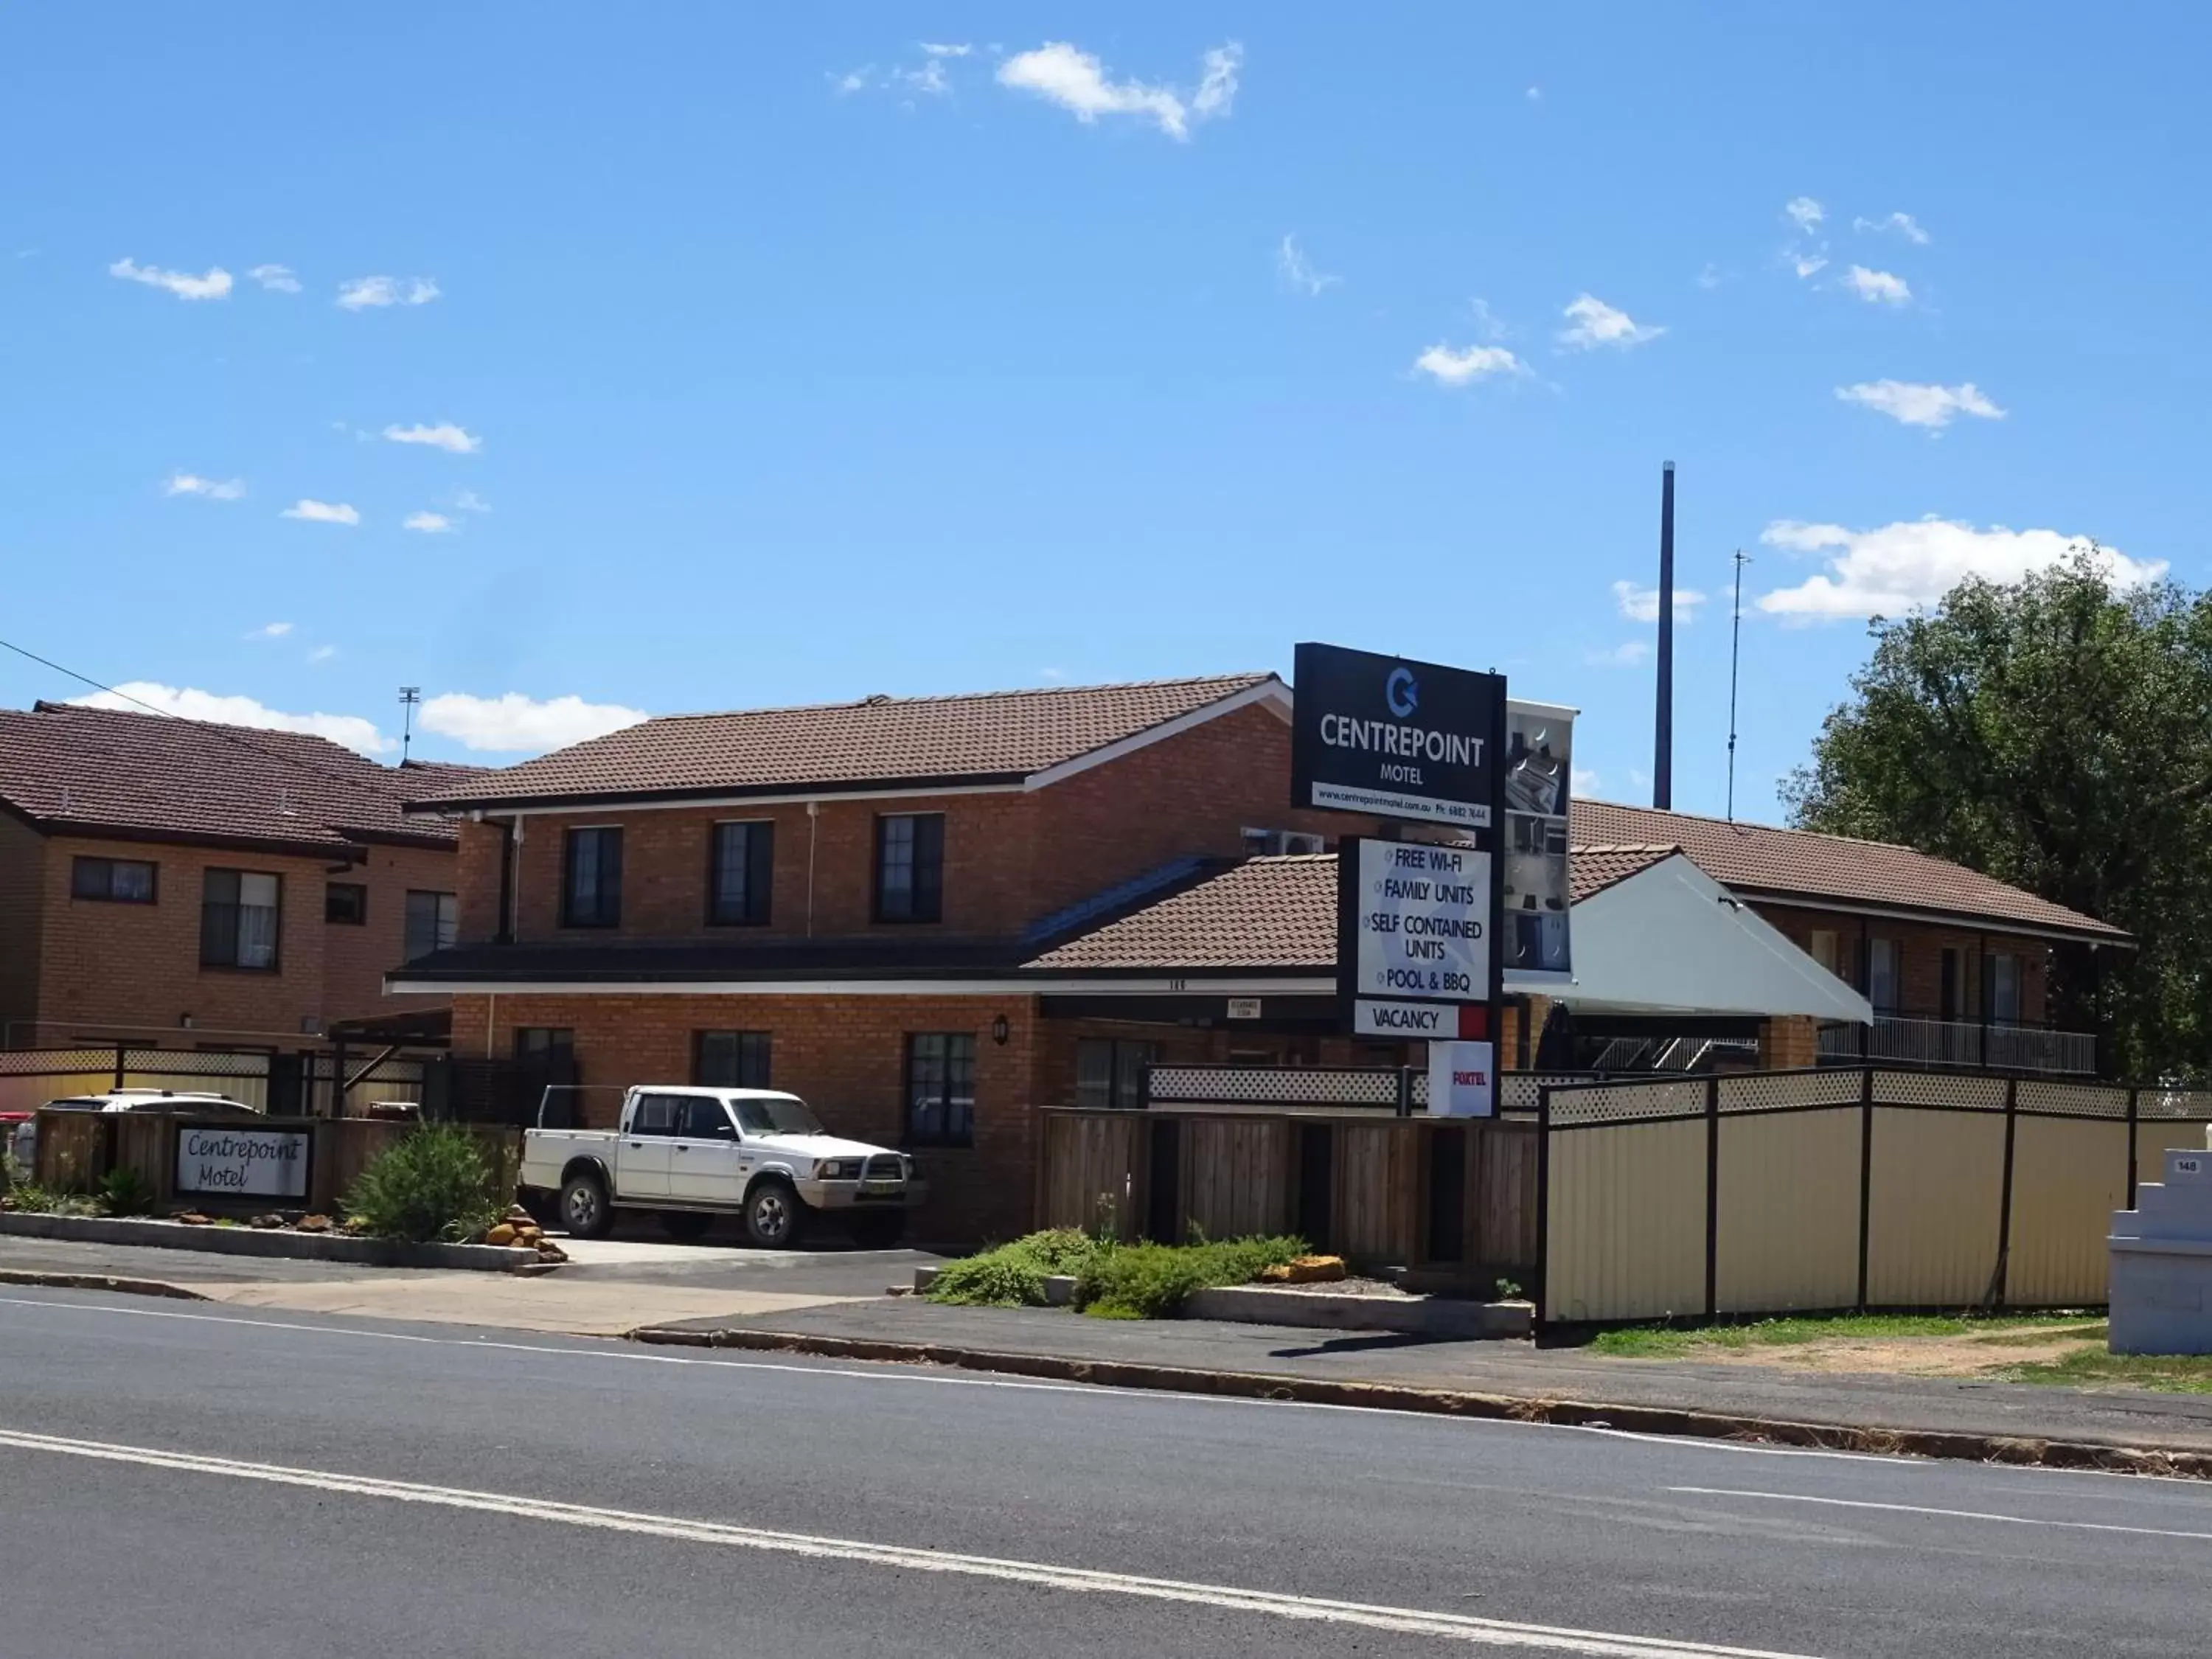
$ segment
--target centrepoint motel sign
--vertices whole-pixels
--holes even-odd
[[[1566,923],[1569,711],[1509,703],[1504,677],[1308,642],[1295,650],[1292,806],[1352,812],[1418,824],[1417,839],[1342,837],[1339,857],[1338,991],[1353,1034],[1426,1040],[1430,1046],[1430,1110],[1438,1115],[1489,1115],[1494,1098],[1494,1059],[1506,962],[1537,976],[1569,979]]]

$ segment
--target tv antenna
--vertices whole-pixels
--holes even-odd
[[[398,701],[403,707],[403,734],[402,766],[407,763],[410,745],[411,742],[411,723],[415,709],[422,702],[421,687],[410,685],[399,688]]]
[[[1728,748],[1727,821],[1733,823],[1734,772],[1737,744],[1737,696],[1741,610],[1741,579],[1743,567],[1751,560],[1739,548],[1734,554],[1735,570],[1732,619],[1730,693]]]

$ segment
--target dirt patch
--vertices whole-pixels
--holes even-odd
[[[1941,1336],[1869,1338],[1825,1338],[1784,1345],[1748,1344],[1739,1347],[1701,1347],[1690,1356],[1699,1363],[1759,1366],[1832,1373],[1856,1372],[1924,1376],[1970,1376],[2014,1364],[2056,1363],[2087,1349],[2102,1349],[2104,1328],[2074,1324],[2045,1328],[2013,1327],[2002,1331]]]

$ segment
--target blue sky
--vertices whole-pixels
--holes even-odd
[[[1748,551],[1739,800],[1760,815],[1865,653],[1863,615],[1929,598],[1967,568],[2007,575],[2093,535],[2129,564],[2204,580],[2202,291],[2204,15],[2191,7],[2131,9],[2128,27],[2083,28],[2078,9],[1877,6],[1328,10],[1252,5],[618,9],[546,4],[368,11],[283,6],[10,8],[0,34],[0,637],[185,707],[309,716],[363,746],[395,736],[400,684],[430,699],[422,754],[498,761],[646,712],[1288,666],[1303,637],[1506,671],[1516,692],[1581,707],[1578,762],[1606,797],[1647,799],[1659,464],[1680,465],[1680,580],[1705,596],[1679,634],[1676,805],[1718,811],[1724,785],[1730,553]],[[0,702],[82,690],[0,653]]]

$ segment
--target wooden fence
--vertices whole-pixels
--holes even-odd
[[[1533,1123],[1386,1116],[1373,1113],[1268,1112],[1243,1108],[1222,1112],[1049,1109],[1042,1111],[1035,1204],[1039,1226],[1104,1227],[1123,1237],[1180,1242],[1195,1233],[1213,1238],[1289,1231],[1362,1264],[1419,1267],[1488,1288],[1496,1277],[1526,1277],[1536,1263],[1537,1130]]]

